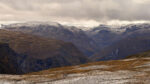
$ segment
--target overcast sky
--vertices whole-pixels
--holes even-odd
[[[150,0],[0,0],[0,23],[13,22],[32,21],[47,21],[60,22],[64,24],[84,25],[85,26],[94,26],[99,24],[100,23],[110,24],[123,23],[128,23],[133,22],[131,23],[142,22],[146,22],[150,20]]]

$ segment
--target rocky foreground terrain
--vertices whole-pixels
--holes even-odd
[[[36,72],[23,75],[0,75],[0,84],[149,84],[150,82],[150,58],[148,57],[146,58],[133,58],[121,60],[112,61],[98,62],[81,65],[68,67],[56,68],[51,69],[39,72]]]

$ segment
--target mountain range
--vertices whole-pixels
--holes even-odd
[[[115,60],[122,59],[123,59],[131,55],[149,50],[150,50],[150,24],[134,24],[116,27],[114,27],[106,25],[102,25],[92,28],[88,30],[83,30],[73,26],[68,26],[62,25],[58,23],[51,23],[31,22],[29,23],[19,23],[7,25],[2,25],[0,32],[0,42],[8,44],[11,50],[15,53],[16,53],[18,68],[19,66],[20,72],[18,73],[25,73],[43,70],[55,67],[57,67],[73,65],[81,64],[93,61]]]
[[[32,22],[30,23],[22,23],[9,25],[3,26],[5,29],[13,31],[21,31],[21,32],[30,34],[40,36],[46,38],[51,38],[64,41],[66,42],[70,42],[72,43],[81,51],[87,56],[91,56],[95,53],[99,51],[99,47],[97,47],[96,42],[91,38],[86,35],[84,31],[73,26],[65,26],[58,23],[52,23],[54,22],[46,23]]]

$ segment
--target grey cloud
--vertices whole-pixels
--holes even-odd
[[[55,19],[58,20],[62,20],[62,21],[67,19],[67,21],[72,20],[77,20],[75,21],[82,20],[80,21],[93,20],[99,22],[107,21],[112,20],[118,20],[123,21],[121,20],[129,21],[146,20],[150,20],[150,9],[149,11],[150,5],[150,0],[0,0],[0,9],[1,7],[0,14],[0,20],[18,20],[22,21],[27,20],[51,20]]]

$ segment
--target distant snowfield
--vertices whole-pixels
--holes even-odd
[[[0,75],[0,84],[149,84],[150,82],[150,59],[148,58],[143,58],[143,60],[148,60],[142,64],[132,67],[132,69],[130,70],[119,70],[118,67],[119,63],[114,65],[115,66],[110,65],[110,66],[102,64],[98,65],[98,64],[86,66],[79,67],[81,66],[75,66],[75,68],[73,69],[68,69],[71,70],[90,70],[88,69],[92,70],[84,73],[77,73],[63,74],[65,75],[60,78],[56,79],[52,79],[48,76],[50,76],[53,74],[37,75]],[[139,62],[144,62],[138,59],[125,59],[127,60],[123,60],[117,61],[121,63],[123,62],[127,63],[128,62],[133,62],[132,65],[134,65]],[[107,69],[112,68],[114,67],[117,66],[115,71],[104,70]],[[53,71],[56,73],[62,73],[63,71],[59,70],[61,71]],[[133,69],[135,70],[132,70]]]

